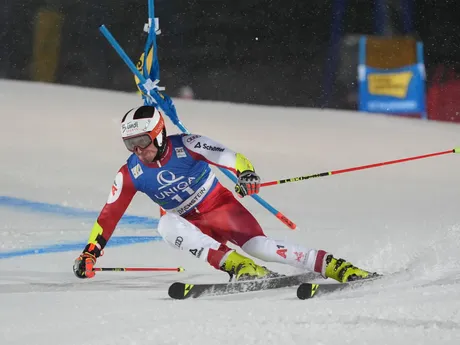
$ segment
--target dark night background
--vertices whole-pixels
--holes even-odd
[[[428,85],[441,82],[447,78],[456,79],[460,64],[460,1],[413,0],[345,1],[310,0],[306,1],[290,0],[277,1],[257,0],[155,0],[155,15],[160,18],[161,35],[157,38],[161,71],[161,85],[165,85],[170,96],[177,96],[181,87],[190,85],[196,99],[201,99],[275,105],[354,109],[356,96],[357,36],[363,34],[374,35],[411,35],[423,41]],[[53,81],[57,83],[127,91],[135,91],[135,85],[129,70],[98,31],[99,25],[105,24],[135,62],[142,52],[145,39],[142,29],[147,19],[147,0],[84,0],[80,1],[52,0],[3,0],[3,10],[0,16],[0,78],[34,80],[32,62],[37,13],[45,9],[59,14],[62,24],[59,49]]]

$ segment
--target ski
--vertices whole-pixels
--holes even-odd
[[[210,284],[188,284],[180,282],[176,282],[171,285],[168,290],[168,294],[171,298],[180,300],[205,296],[228,295],[233,294],[266,290],[297,286],[307,281],[314,279],[317,275],[310,273],[303,273],[298,275],[284,276],[274,278],[246,281]]]
[[[365,284],[377,280],[383,276],[379,276],[361,280],[345,283],[320,284],[308,283],[303,283],[298,286],[297,291],[297,297],[302,300],[308,299],[337,291],[340,291],[359,287]]]

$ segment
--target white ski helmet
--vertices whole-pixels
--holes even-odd
[[[166,147],[166,130],[163,117],[159,111],[153,106],[141,106],[141,107],[130,109],[124,116],[121,122],[121,134],[126,147],[129,151],[134,152],[136,147],[143,149],[150,145],[152,142],[158,150],[157,157],[161,157]]]

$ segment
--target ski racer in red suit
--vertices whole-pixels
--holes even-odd
[[[127,149],[132,153],[116,175],[109,197],[94,225],[87,244],[82,253],[75,261],[73,268],[75,275],[80,278],[91,278],[96,274],[93,270],[97,258],[101,255],[115,228],[137,191],[146,194],[165,211],[159,222],[158,231],[166,242],[176,249],[184,250],[217,269],[228,273],[237,280],[271,277],[278,275],[230,248],[225,243],[231,242],[250,255],[263,261],[288,264],[306,271],[317,272],[325,278],[329,277],[341,282],[365,278],[372,273],[360,269],[342,259],[337,259],[327,252],[269,238],[264,233],[256,219],[233,195],[230,191],[221,185],[211,169],[209,164],[232,170],[239,178],[234,190],[241,197],[259,192],[260,179],[250,161],[244,156],[206,137],[194,134],[167,136],[163,117],[157,109],[151,106],[143,106],[129,110],[122,119],[121,128],[122,137]]]

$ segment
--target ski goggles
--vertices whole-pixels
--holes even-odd
[[[148,147],[153,141],[149,134],[143,134],[138,136],[127,138],[123,140],[127,149],[131,152],[134,152],[135,148],[138,147],[141,149],[144,149]]]

